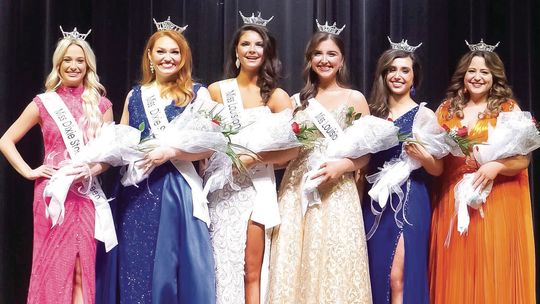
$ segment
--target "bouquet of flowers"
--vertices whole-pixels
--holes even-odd
[[[392,193],[396,193],[400,199],[399,205],[401,206],[405,196],[400,188],[408,179],[412,171],[421,167],[420,162],[412,158],[403,150],[398,157],[386,162],[379,172],[366,177],[366,180],[373,185],[368,194],[375,201],[384,209]],[[415,142],[423,146],[429,154],[438,159],[442,158],[449,153],[456,154],[461,154],[459,146],[448,137],[444,129],[440,126],[434,113],[427,110],[422,103],[414,119],[411,137],[403,141],[406,142]]]
[[[114,223],[108,200],[102,190],[98,181],[92,178],[90,171],[90,164],[102,162],[116,166],[120,166],[133,161],[124,153],[130,150],[132,146],[138,143],[140,135],[139,130],[125,125],[116,125],[112,123],[107,123],[102,125],[94,138],[85,145],[80,147],[79,152],[67,158],[67,150],[64,156],[65,159],[58,164],[60,167],[48,181],[43,192],[44,197],[51,198],[46,208],[46,216],[51,218],[52,226],[62,223],[65,215],[65,200],[79,170],[81,166],[89,171],[88,178],[82,181],[82,186],[77,189],[79,193],[91,199],[95,208],[95,238],[105,243],[105,250],[109,251],[118,244],[114,227]],[[47,155],[47,161],[54,157],[54,155]]]
[[[158,134],[153,134],[142,140],[127,153],[131,159],[136,159],[137,161],[131,162],[124,173],[121,182],[124,186],[136,185],[149,176],[153,168],[144,173],[144,169],[136,165],[138,161],[144,159],[146,153],[160,146],[166,146],[181,150],[190,153],[201,153],[209,150],[226,154],[230,153],[230,134],[233,132],[230,126],[222,123],[220,119],[219,114],[223,106],[210,100],[204,100],[199,98],[187,107],[182,114],[176,117]]]
[[[351,124],[335,141],[325,140],[327,148],[325,152],[315,151],[311,154],[308,160],[308,171],[304,176],[302,180],[302,194],[303,212],[307,211],[307,206],[320,203],[320,198],[317,188],[322,181],[323,177],[311,179],[319,170],[322,163],[329,161],[345,158],[350,158],[355,159],[370,153],[374,153],[388,149],[398,144],[398,134],[399,128],[389,121],[373,116],[369,115],[352,120]]]
[[[244,126],[234,132],[230,135],[231,143],[231,151],[237,155],[248,154],[257,159],[257,153],[271,151],[278,151],[297,147],[301,145],[290,125],[292,118],[292,112],[289,108],[278,113],[273,113],[267,108],[263,108],[264,112],[249,116],[243,114],[242,119]],[[205,171],[205,189],[209,193],[221,188],[228,183],[234,188],[231,164],[244,173],[247,173],[243,167],[241,162],[235,163],[233,158],[228,159],[220,155],[213,155],[210,159],[207,167]]]
[[[526,155],[540,147],[540,134],[537,122],[534,120],[529,112],[516,111],[514,112],[501,112],[497,118],[497,122],[496,127],[488,126],[488,140],[484,143],[472,146],[472,154],[480,166],[488,162],[518,155]],[[467,231],[470,220],[467,208],[469,206],[475,209],[479,209],[483,217],[482,207],[491,191],[493,183],[492,181],[483,189],[473,188],[473,182],[475,177],[475,173],[464,174],[463,179],[454,187],[455,202],[455,206],[458,219],[457,230],[462,234]]]

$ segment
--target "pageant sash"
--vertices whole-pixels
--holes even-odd
[[[343,130],[335,119],[327,109],[318,102],[315,98],[310,98],[312,99],[308,100],[309,105],[305,110],[309,116],[311,120],[320,132],[328,139],[334,142],[339,136],[343,134]]]
[[[310,119],[317,128],[324,136],[327,140],[327,145],[331,145],[336,140],[343,134],[343,130],[336,120],[327,109],[318,102],[314,97],[308,100],[308,106],[305,110]],[[317,187],[320,185],[320,178],[316,179],[311,179],[312,176],[317,173],[322,162],[328,159],[316,151],[312,155],[308,161],[308,165],[311,169],[303,176],[301,184],[301,199],[303,216],[306,213],[309,206],[318,205],[321,203],[320,194]]]
[[[267,164],[255,166],[252,171],[251,179],[256,192],[256,196],[251,218],[254,221],[264,225],[266,229],[272,228],[280,223],[279,208],[278,210],[274,170],[273,165]],[[244,110],[239,88],[236,79],[231,79],[219,82],[223,103],[224,103],[229,122],[236,128],[240,129],[243,127],[241,119],[241,114]]]
[[[193,216],[201,220],[209,226],[210,222],[208,207],[208,202],[206,196],[203,192],[202,179],[198,174],[191,161],[171,160],[172,163],[183,177],[191,188],[193,200]],[[143,106],[152,131],[158,139],[169,123],[163,106],[168,102],[161,98],[157,87],[155,84],[150,86],[141,86],[141,94]],[[192,101],[183,111],[189,111],[193,103]]]
[[[238,129],[242,128],[240,114],[244,109],[238,85],[236,79],[232,79],[226,80],[219,82],[220,89],[223,103],[228,114],[229,121],[233,126],[234,128]]]
[[[60,97],[56,92],[50,92],[38,95],[47,111],[53,119],[60,131],[70,157],[74,158],[84,144],[82,131],[79,127],[75,119]],[[89,190],[87,194],[92,201],[95,207],[95,238],[105,243],[105,247],[107,252],[116,246],[118,243],[111,210],[106,197],[97,179],[92,179]],[[44,191],[44,195],[50,195],[51,199],[49,204],[46,208],[46,214],[51,217],[53,225],[62,222],[65,213],[64,202],[70,187],[64,187],[73,183],[73,176],[62,174],[65,169],[60,168],[57,173],[51,179],[48,183]],[[54,185],[58,185],[62,187],[50,188]]]

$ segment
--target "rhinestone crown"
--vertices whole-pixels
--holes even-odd
[[[85,34],[78,32],[76,27],[74,27],[73,31],[69,32],[64,31],[61,25],[60,28],[64,39],[65,38],[78,39],[85,40],[87,36],[91,33],[91,29]]]
[[[413,46],[409,45],[407,40],[403,40],[402,38],[402,41],[398,43],[392,42],[392,40],[387,36],[389,43],[390,41],[391,49],[402,50],[411,53],[413,52],[423,44],[421,43],[417,44],[419,45]]]
[[[316,20],[317,26],[319,31],[322,32],[331,33],[329,34],[339,35],[343,30],[346,26],[344,23],[343,27],[339,28],[336,26],[336,22],[334,22],[332,26],[328,25],[328,21],[326,21],[324,25],[320,24],[316,18]]]
[[[157,31],[171,30],[176,31],[180,33],[184,32],[188,26],[189,25],[187,25],[183,27],[179,26],[170,21],[170,16],[168,16],[167,20],[161,22],[157,22],[154,18],[153,20],[155,25],[156,25]]]

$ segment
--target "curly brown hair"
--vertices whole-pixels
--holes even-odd
[[[455,114],[459,119],[463,118],[463,109],[469,100],[470,96],[464,87],[464,78],[473,58],[478,57],[484,58],[486,66],[491,72],[493,79],[493,83],[491,88],[488,93],[485,115],[489,117],[496,117],[502,109],[501,104],[509,99],[514,99],[512,90],[508,84],[503,63],[499,56],[495,52],[481,51],[470,51],[461,57],[458,63],[455,71],[451,79],[446,95],[446,99],[449,103],[447,119],[452,119]]]
[[[276,40],[265,27],[251,24],[247,24],[239,28],[235,33],[229,48],[229,54],[225,66],[225,76],[228,78],[236,78],[241,70],[235,64],[236,58],[236,48],[242,35],[243,34],[248,31],[253,31],[260,35],[263,41],[263,48],[264,60],[258,74],[257,85],[260,89],[260,93],[263,103],[266,104],[274,91],[278,87],[281,76],[281,72],[282,64],[278,57],[277,51]]]

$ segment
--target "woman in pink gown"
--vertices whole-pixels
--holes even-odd
[[[46,216],[45,207],[49,202],[43,198],[43,191],[49,179],[67,156],[66,149],[60,130],[44,105],[44,99],[36,96],[19,117],[0,139],[0,150],[13,167],[26,179],[35,180],[33,209],[34,219],[33,257],[28,299],[28,303],[50,304],[77,303],[95,303],[95,259],[96,243],[94,239],[94,204],[90,199],[78,193],[79,182],[91,175],[96,176],[105,169],[105,165],[97,163],[89,166],[90,170],[77,166],[71,174],[76,175],[76,181],[68,193],[65,203],[65,212],[63,222],[52,227],[51,219]],[[85,36],[75,31],[69,33],[63,32],[64,38],[59,41],[53,56],[53,68],[46,81],[45,86],[47,92],[55,92],[78,123],[85,140],[89,140],[104,121],[112,121],[111,101],[104,97],[105,89],[100,83],[96,73],[95,56],[88,43],[84,41]],[[44,149],[44,164],[33,170],[23,159],[15,145],[30,129],[39,123],[43,135]]]

